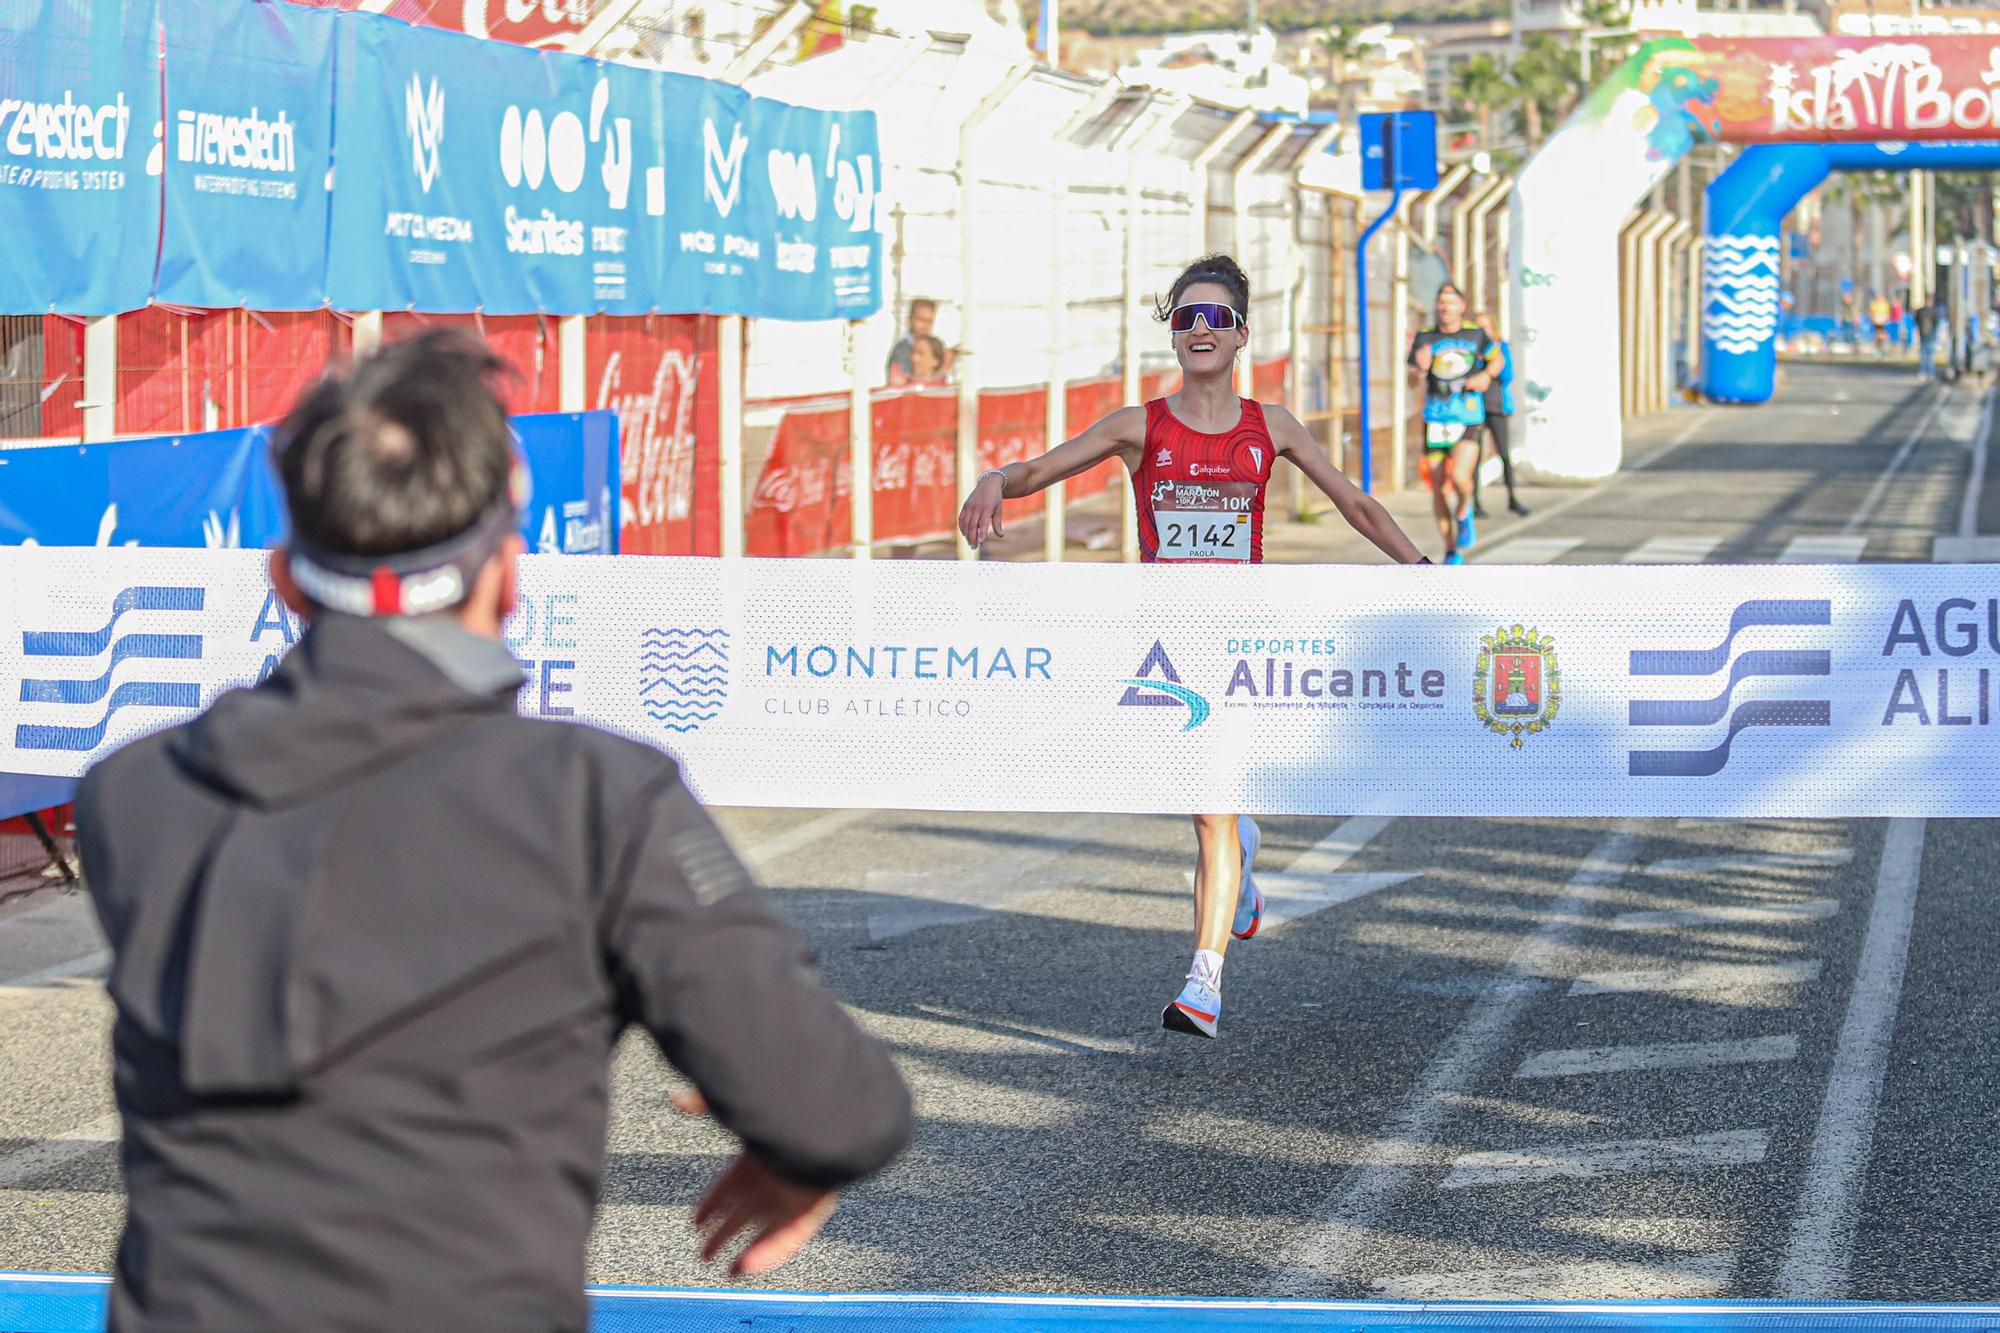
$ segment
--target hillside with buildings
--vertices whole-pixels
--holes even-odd
[[[1152,34],[1237,26],[1243,23],[1246,10],[1240,0],[1067,0],[1062,9],[1062,22],[1068,27],[1095,35]],[[1509,0],[1318,0],[1306,4],[1296,0],[1267,0],[1258,7],[1260,21],[1280,31],[1318,28],[1337,22],[1358,23],[1501,17],[1509,13]]]

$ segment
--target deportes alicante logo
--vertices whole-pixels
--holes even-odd
[[[650,628],[642,634],[638,681],[641,705],[647,715],[673,733],[689,733],[718,716],[726,703],[729,683],[728,632],[722,629]]]

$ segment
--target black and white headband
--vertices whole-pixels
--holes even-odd
[[[420,615],[448,609],[464,601],[478,573],[517,525],[518,515],[527,502],[527,474],[517,464],[512,475],[509,498],[488,509],[465,532],[419,550],[382,555],[338,554],[320,551],[294,537],[288,547],[290,571],[302,594],[329,611],[359,616]]]

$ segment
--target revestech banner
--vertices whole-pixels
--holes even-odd
[[[151,288],[161,215],[158,137],[160,110],[155,0],[42,0],[38,3],[0,3],[0,253],[0,313],[106,315],[144,306]]]
[[[524,668],[523,713],[596,724],[676,753],[703,799],[724,804],[889,808],[1507,816],[1994,816],[2000,810],[2000,566],[1806,566],[1168,569],[1156,567],[530,557],[506,641]],[[222,689],[266,675],[302,631],[271,594],[256,552],[0,550],[0,691],[12,701],[0,741],[0,774],[74,777],[108,748],[187,717]]]
[[[181,305],[265,309],[314,308],[325,301],[326,237],[332,162],[335,11],[285,4],[224,5],[228,20],[219,22],[215,6],[170,0],[165,9],[165,118],[161,141],[166,209],[155,300]]]

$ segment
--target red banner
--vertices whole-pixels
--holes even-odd
[[[1990,37],[1970,37],[1697,39],[1693,50],[1667,48],[1654,53],[1640,87],[1654,87],[1653,102],[1669,93],[1716,138],[1738,143],[1980,139],[2000,137],[2000,50]]]
[[[588,23],[596,6],[593,0],[395,0],[380,12],[411,23],[453,30],[523,45],[566,49]],[[363,0],[296,0],[304,4],[353,10],[360,8]]]

